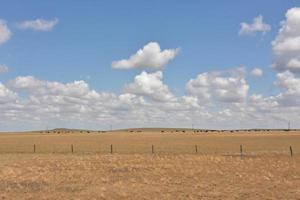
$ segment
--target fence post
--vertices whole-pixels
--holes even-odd
[[[36,153],[36,145],[34,143],[33,148],[33,152]]]
[[[244,146],[240,145],[240,156],[243,157],[243,147]]]
[[[111,143],[110,150],[111,155],[113,152],[113,145]]]
[[[154,154],[154,145],[152,145],[152,154]]]
[[[71,149],[72,155],[74,151],[73,144],[71,145]]]
[[[196,155],[198,152],[198,147],[199,146],[195,145],[195,151]]]
[[[292,158],[293,156],[293,150],[291,145],[290,147],[290,154]]]

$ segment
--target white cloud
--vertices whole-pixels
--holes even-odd
[[[136,76],[133,83],[126,85],[124,91],[127,93],[131,93],[133,94],[146,96],[158,101],[169,101],[173,99],[174,97],[172,93],[169,90],[168,86],[162,83],[163,74],[160,70],[154,73],[148,73],[144,71],[141,74]]]
[[[241,73],[242,69],[238,67],[238,69],[232,71],[228,73],[224,72],[216,72],[204,73],[197,75],[196,79],[192,79],[187,83],[186,87],[189,94],[198,97],[200,101],[205,102],[209,102],[213,101],[222,102],[232,103],[237,102],[244,102],[246,99],[248,93],[249,87],[244,77],[243,73]]]
[[[47,20],[38,18],[39,19],[24,21],[19,23],[18,26],[21,29],[31,29],[37,31],[50,31],[58,24],[59,20],[56,18],[55,18],[51,20]]]
[[[300,79],[296,77],[295,76],[295,75],[288,71],[282,73],[278,73],[277,78],[276,85],[284,89],[284,91],[278,95],[276,97],[278,102],[283,106],[294,106],[299,107],[300,105]]]
[[[200,74],[194,79],[190,80],[187,84],[187,94],[182,96],[176,96],[170,92],[169,87],[163,83],[163,75],[161,71],[153,73],[143,72],[135,77],[133,82],[124,87],[124,91],[120,94],[109,92],[102,92],[91,89],[87,82],[80,80],[65,83],[41,80],[31,76],[20,76],[4,84],[0,84],[0,123],[2,130],[23,129],[40,129],[60,127],[99,129],[108,129],[110,124],[115,128],[153,126],[180,127],[190,127],[191,123],[200,128],[253,128],[266,127],[279,128],[286,127],[284,121],[289,119],[300,120],[300,116],[294,113],[300,113],[300,92],[299,87],[300,79],[290,72],[278,73],[276,85],[281,91],[275,96],[264,96],[260,94],[255,94],[248,96],[248,85],[245,79],[245,71],[242,67],[224,72],[208,72]]]
[[[276,106],[277,108],[279,104],[278,103],[276,100],[276,98],[271,96],[272,97],[264,97],[260,94],[254,94],[250,96],[248,102],[250,105],[263,112],[270,112],[272,110],[276,109]]]
[[[99,126],[99,124],[115,123],[119,124],[124,120],[139,120],[133,119],[139,111],[139,107],[145,104],[143,97],[127,93],[119,95],[112,93],[102,92],[98,92],[89,88],[89,86],[86,82],[81,80],[68,83],[55,82],[40,80],[32,76],[18,77],[8,82],[9,91],[5,86],[0,86],[0,124],[4,127],[15,121],[13,128],[20,126],[23,130],[28,125],[29,129],[35,126],[43,129],[47,125],[54,127],[60,127],[64,126],[92,128],[92,126]],[[8,94],[10,90],[22,94],[22,97],[18,97],[14,104]],[[5,102],[11,103],[5,107],[1,102]],[[22,122],[29,122],[25,124]]]
[[[86,99],[86,97],[90,97],[97,96],[97,94],[94,90],[90,90],[88,84],[84,81],[80,80],[65,84],[57,82],[52,82],[39,80],[32,76],[20,76],[22,77],[18,77],[11,81],[9,83],[10,88],[12,88],[18,91],[25,91],[36,96],[42,96],[46,95],[57,96],[62,95],[65,97],[71,97],[72,99],[77,98],[81,98],[83,95]]]
[[[0,104],[8,103],[12,101],[16,100],[17,96],[17,94],[10,90],[0,82]]]
[[[11,32],[7,26],[7,25],[6,21],[0,19],[0,45],[4,43],[9,40],[11,36]]]
[[[295,58],[292,58],[287,64],[287,68],[292,71],[300,71],[300,60]]]
[[[140,49],[133,55],[131,55],[129,59],[124,59],[117,61],[113,61],[112,63],[112,67],[116,69],[123,69],[142,68],[147,68],[160,69],[167,65],[169,61],[170,61],[175,58],[179,51],[179,49],[169,49],[161,50],[160,46],[158,43],[154,42],[150,42],[141,49]]]
[[[259,68],[255,68],[251,71],[251,75],[254,76],[259,77],[263,76],[263,70]]]
[[[263,16],[261,15],[258,16],[253,19],[252,25],[245,22],[243,22],[239,25],[241,26],[240,29],[239,34],[243,35],[247,35],[252,34],[258,32],[266,33],[267,32],[271,30],[271,26],[263,21]]]
[[[32,76],[21,76],[9,81],[5,84],[0,83],[0,126],[2,130],[23,129],[40,129],[60,127],[85,128],[92,129],[108,129],[110,124],[115,128],[155,126],[174,127],[174,123],[177,127],[189,127],[192,123],[199,128],[281,128],[286,127],[286,121],[291,120],[300,121],[300,79],[295,73],[299,67],[300,59],[297,44],[285,45],[287,38],[297,42],[293,38],[298,36],[299,30],[298,9],[293,8],[286,13],[287,19],[282,23],[282,27],[272,44],[275,57],[275,68],[281,72],[277,74],[275,85],[279,92],[273,95],[253,94],[249,96],[249,86],[246,80],[246,72],[244,67],[236,68],[228,71],[210,72],[203,72],[187,82],[185,95],[174,95],[169,87],[163,81],[163,73],[159,71],[148,73],[144,71],[137,75],[132,82],[124,86],[123,90],[120,94],[111,92],[104,92],[93,90],[86,81],[80,80],[65,83],[42,80]],[[160,50],[158,43],[150,43],[127,60],[114,62],[115,68],[139,68],[148,67],[156,69],[160,69],[176,56],[178,49]],[[263,76],[263,71],[256,67],[250,73],[255,76]]]
[[[187,106],[191,108],[201,108],[201,106],[199,104],[198,98],[194,96],[182,96],[182,103],[186,106]]]
[[[1,65],[0,63],[0,74],[3,73],[4,73],[8,72],[9,68],[5,65]]]
[[[300,37],[299,14],[299,8],[292,8],[286,14],[286,20],[282,22],[281,29],[272,44],[275,57],[274,68],[279,71],[274,85],[278,92],[272,95],[255,94],[249,95],[249,86],[246,80],[246,70],[242,67],[226,71],[201,73],[186,83],[186,95],[176,95],[172,93],[170,88],[163,81],[163,73],[159,71],[148,73],[144,71],[137,75],[132,82],[124,86],[123,90],[120,94],[111,92],[104,92],[93,90],[86,81],[80,80],[65,83],[42,80],[32,76],[21,76],[0,85],[0,126],[2,130],[22,129],[45,129],[47,125],[51,128],[62,127],[97,129],[108,129],[110,124],[115,128],[155,126],[160,127],[188,127],[192,124],[199,128],[281,128],[286,127],[286,121],[300,121],[300,79],[297,73],[300,66],[300,52],[298,46],[298,37]],[[160,69],[176,56],[178,49],[160,50],[158,43],[150,43],[127,60],[114,62],[115,68],[139,68],[148,67],[156,69]],[[263,76],[263,71],[258,68],[249,72],[255,76]],[[294,128],[300,128],[300,125],[295,123]]]
[[[258,109],[270,112],[272,112],[272,110],[279,110],[283,113],[287,112],[283,110],[289,107],[297,107],[297,109],[300,105],[300,78],[298,78],[292,73],[288,71],[285,72],[279,73],[278,73],[276,77],[275,86],[282,90],[277,94],[277,95],[265,97],[256,94],[251,96],[250,99],[250,103],[252,103]]]
[[[294,91],[299,91],[300,94],[300,79],[295,77],[295,75],[288,71],[285,72],[277,74],[277,80],[276,85],[280,86],[281,88],[290,89]]]
[[[288,70],[294,73],[300,73],[300,8],[292,8],[287,11],[285,20],[281,22],[281,28],[276,38],[272,43],[274,55],[275,56],[273,65],[271,66],[275,69],[279,71],[283,71]]]

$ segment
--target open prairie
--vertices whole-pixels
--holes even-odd
[[[73,150],[74,153],[111,153],[111,144],[113,148],[113,153],[126,154],[138,153],[136,154],[152,153],[152,144],[154,153],[192,154],[196,153],[196,145],[198,154],[205,154],[234,155],[240,153],[240,144],[243,148],[243,153],[248,154],[290,154],[290,145],[293,149],[293,153],[297,154],[300,150],[300,132],[296,131],[273,131],[269,132],[255,131],[250,132],[246,131],[233,132],[197,132],[187,129],[137,129],[135,130],[115,131],[111,132],[85,131],[57,130],[49,133],[33,132],[13,134],[12,133],[0,134],[0,153],[30,153],[34,151],[34,144],[36,153],[69,153]]]
[[[86,133],[65,132],[55,133],[40,133],[36,132],[15,134],[9,133],[0,135],[0,199],[7,199],[299,199],[300,193],[300,170],[299,166],[300,158],[299,154],[300,136],[299,132],[245,132],[233,133],[229,132],[215,133],[195,133],[189,130],[177,132],[173,130],[166,130],[162,132],[157,130],[136,130],[132,131],[109,132],[103,133],[94,132]],[[240,156],[240,145],[243,145],[243,156]],[[293,156],[290,155],[289,146],[293,146]],[[113,154],[110,153],[111,144],[113,144]],[[152,145],[154,145],[154,152],[152,155]],[[73,145],[73,155],[71,151],[71,145]],[[36,147],[34,154],[34,143]]]

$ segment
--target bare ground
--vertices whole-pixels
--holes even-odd
[[[237,156],[203,155],[168,155],[134,154],[130,155],[78,154],[0,154],[0,199],[300,199],[300,170],[299,166],[300,156],[290,157],[286,155],[250,156],[242,158]]]

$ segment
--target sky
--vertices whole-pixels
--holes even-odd
[[[92,1],[74,1],[1,0],[0,12],[0,131],[15,130],[32,130],[61,127],[70,128],[102,129],[138,127],[188,127],[218,129],[264,128],[287,128],[289,120],[292,128],[300,128],[300,99],[300,4],[299,0],[231,1],[210,0],[198,1],[142,1],[138,0],[118,1]]]

